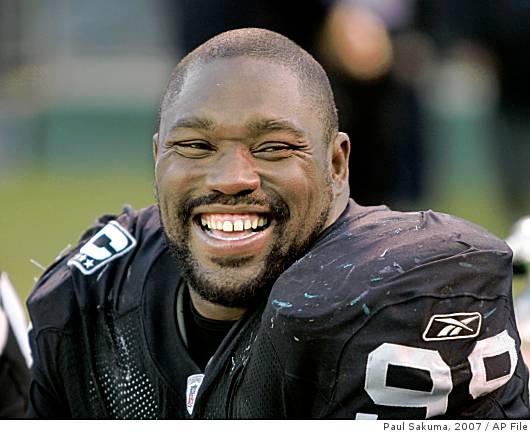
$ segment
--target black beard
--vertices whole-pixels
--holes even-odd
[[[175,259],[182,273],[182,277],[201,298],[209,302],[227,307],[242,308],[248,308],[256,304],[268,293],[270,288],[276,280],[292,263],[305,254],[314,243],[324,227],[330,211],[330,205],[325,206],[309,236],[303,242],[294,242],[286,251],[282,251],[282,243],[289,214],[288,208],[283,201],[267,198],[267,200],[215,194],[207,197],[187,200],[179,207],[178,220],[182,222],[181,229],[177,230],[178,236],[174,241],[169,237],[160,214],[160,219],[163,226],[164,235],[170,252]],[[274,232],[275,241],[259,273],[246,282],[235,286],[219,286],[209,280],[201,273],[199,264],[193,256],[189,248],[189,233],[192,222],[191,215],[194,208],[200,205],[205,205],[214,203],[230,205],[241,204],[253,204],[270,206],[275,223]],[[219,267],[235,268],[244,266],[251,258],[244,257],[238,258],[219,257],[213,260]],[[329,194],[326,199],[330,199]]]

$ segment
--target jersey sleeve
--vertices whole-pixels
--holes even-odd
[[[10,325],[0,303],[0,388],[2,395],[0,398],[0,418],[20,418],[24,417],[27,406],[27,393],[29,381],[29,371]]]
[[[20,418],[24,416],[27,406],[27,397],[29,385],[29,366],[31,362],[31,356],[27,340],[27,324],[24,313],[17,294],[5,273],[0,272],[0,389],[1,393],[0,402],[0,418]]]
[[[98,219],[95,226],[84,233],[78,245],[51,265],[40,278],[29,297],[27,303],[32,325],[30,341],[34,359],[32,370],[28,416],[36,418],[55,418],[86,417],[92,402],[95,407],[94,416],[104,416],[98,410],[97,394],[92,379],[92,365],[96,362],[89,336],[96,332],[97,316],[112,308],[127,308],[136,306],[139,297],[132,295],[119,297],[122,282],[132,274],[131,281],[143,280],[130,271],[129,261],[134,256],[136,240],[132,235],[142,236],[147,223],[136,226],[138,214],[156,227],[156,221],[151,216],[156,213],[153,206],[137,213],[128,208],[119,216],[106,215]],[[134,266],[138,271],[144,267]]]
[[[32,328],[29,333],[29,337],[33,359],[27,416],[31,418],[47,418],[58,419],[71,417],[63,380],[62,361],[66,351],[62,345],[67,327],[79,317],[79,299],[76,297],[71,262],[80,255],[80,251],[106,224],[115,219],[113,215],[106,215],[99,218],[94,226],[84,232],[78,245],[66,254],[58,258],[44,273],[39,279],[27,301],[27,305],[32,324]]]
[[[69,268],[65,265],[68,255],[56,263],[41,277],[28,301],[28,308],[32,323],[32,328],[29,333],[29,338],[33,359],[29,397],[28,418],[69,418],[69,413],[62,388],[60,364],[60,351],[63,332],[67,322],[75,315],[77,307],[74,301],[73,288]]]
[[[327,416],[331,417],[395,419],[404,418],[473,418],[477,419],[526,418],[530,415],[528,400],[528,373],[521,357],[520,342],[515,322],[511,294],[511,279],[510,256],[508,252],[477,250],[429,262],[385,280],[372,288],[372,292],[355,305],[365,318],[348,340],[339,362],[336,386]],[[384,296],[393,298],[385,302]]]
[[[30,341],[34,355],[34,361],[31,373],[32,377],[29,394],[29,403],[27,417],[37,419],[58,419],[70,417],[68,405],[62,395],[60,384],[58,380],[56,359],[51,353],[57,350],[58,344],[59,333],[52,331],[45,335],[41,335],[39,345],[35,339],[35,333],[32,329],[30,333]],[[43,355],[47,351],[50,355]]]

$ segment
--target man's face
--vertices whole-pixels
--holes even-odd
[[[175,102],[162,113],[159,136],[155,143],[156,183],[161,216],[167,241],[192,288],[208,301],[226,306],[247,307],[283,270],[302,254],[328,223],[333,200],[328,143],[324,143],[321,120],[304,101],[295,75],[287,68],[262,60],[239,57],[230,59],[220,59],[205,65],[192,67]]]

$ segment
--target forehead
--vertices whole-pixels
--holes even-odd
[[[289,68],[266,60],[243,57],[226,59],[217,59],[208,63],[191,66],[188,70],[180,92],[171,105],[163,111],[161,121],[161,132],[169,130],[173,124],[184,118],[193,117],[206,117],[219,124],[229,126],[238,126],[260,118],[288,120],[302,128],[318,129],[318,121],[305,102],[301,84],[296,74]]]

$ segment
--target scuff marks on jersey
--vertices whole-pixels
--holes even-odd
[[[280,309],[285,308],[290,308],[293,306],[292,303],[288,302],[289,301],[284,301],[276,299],[273,299],[271,303],[272,304],[279,307]]]
[[[377,272],[380,274],[385,274],[392,273],[393,271],[392,267],[388,265],[389,266],[386,266],[382,269]]]
[[[393,262],[392,267],[399,273],[403,273],[405,272],[401,265],[399,263],[395,262]]]
[[[493,309],[487,312],[483,315],[483,319],[485,320],[489,318],[497,309],[498,308],[493,308]]]
[[[371,284],[377,284],[384,280],[384,276],[392,276],[397,274],[401,274],[406,273],[402,266],[398,263],[394,261],[391,265],[387,265],[382,268],[376,272],[372,273],[372,274],[369,280]]]
[[[350,263],[345,263],[347,264],[342,264],[336,267],[336,269],[349,269],[348,273],[347,274],[344,278],[344,280],[347,280],[350,276],[353,271],[356,267],[354,264]]]
[[[366,290],[363,292],[349,303],[351,304],[349,305],[353,306],[357,304],[362,298],[368,294],[369,290]]]
[[[405,272],[401,265],[396,262],[392,262],[394,264],[385,266],[384,268],[378,271],[379,274],[383,274],[398,273],[403,273]]]
[[[332,264],[338,260],[340,258],[336,258],[326,264],[320,265],[320,270],[322,270],[326,267]]]
[[[362,309],[365,314],[365,315],[369,315],[371,311],[369,307],[365,304],[363,304],[362,307]]]
[[[103,268],[99,273],[96,279],[96,281],[98,281],[99,283],[99,281],[105,272],[108,268],[108,264],[103,267]]]

